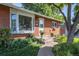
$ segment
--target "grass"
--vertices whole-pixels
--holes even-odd
[[[19,39],[6,42],[8,43],[8,47],[7,48],[2,46],[0,46],[0,56],[36,56],[38,53],[39,49],[42,44],[37,40],[34,38],[29,38],[25,39],[21,39],[23,40]]]

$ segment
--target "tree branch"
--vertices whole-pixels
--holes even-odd
[[[78,16],[79,12],[79,10],[76,15],[73,19],[73,20],[75,23]]]
[[[79,34],[79,28],[74,34],[75,36]]]
[[[76,15],[73,20],[74,20],[74,22],[72,26],[72,30],[75,31],[76,27],[79,22],[79,18],[78,20],[79,14],[79,10]]]
[[[68,6],[67,9],[67,17],[69,29],[70,32],[71,26],[71,3],[70,3],[66,6]]]
[[[69,30],[68,26],[68,22],[65,15],[64,14],[59,6],[58,6],[53,3],[53,7],[54,6],[59,9],[59,10],[63,16],[64,18],[67,29],[68,30]]]

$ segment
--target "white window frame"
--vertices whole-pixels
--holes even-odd
[[[11,23],[12,17],[11,19],[12,15],[12,14],[16,14],[16,31],[14,32],[10,32],[14,34],[15,33],[17,33],[17,14],[15,12],[11,12],[13,13],[10,13],[10,30],[11,28]]]
[[[16,32],[10,32],[13,34],[20,34],[29,33],[33,33],[34,31],[34,25],[35,27],[34,20],[34,16],[33,16],[22,14],[15,12],[10,12],[10,29],[11,27],[11,14],[16,14],[17,18],[16,16]],[[31,31],[25,30],[27,31],[21,32],[19,30],[19,15],[23,15],[28,17],[32,17],[32,31]]]
[[[32,31],[27,30],[23,32],[18,31],[20,32],[18,33],[33,33],[34,31],[33,27],[35,26],[33,26],[34,24],[33,25],[34,18],[35,17],[26,15],[20,14],[18,14],[18,25],[19,23],[19,15],[30,17],[32,18],[32,23],[31,21],[32,25]],[[19,24],[18,27],[19,29]]]

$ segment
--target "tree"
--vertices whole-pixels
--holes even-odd
[[[75,36],[79,33],[79,29],[77,29],[77,25],[79,24],[79,19],[78,21],[79,15],[79,7],[77,3],[74,9],[76,10],[74,10],[75,14],[74,18],[71,19],[72,15],[71,17],[71,13],[72,5],[74,5],[70,3],[66,4],[67,8],[67,18],[64,13],[63,11],[62,13],[61,6],[57,6],[59,5],[53,3],[53,7],[54,5],[57,9],[58,7],[58,9],[61,13],[63,16],[65,23],[67,31],[67,36],[68,34],[67,39],[67,43],[72,43],[74,39]],[[74,23],[71,23],[72,22]]]
[[[26,9],[28,9],[42,14],[52,17],[54,17],[54,18],[62,20],[63,16],[62,18],[62,14],[61,16],[60,13],[58,9],[52,5],[48,3],[22,3],[23,7]]]

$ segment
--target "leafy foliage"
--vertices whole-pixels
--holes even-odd
[[[63,20],[62,14],[61,16],[60,13],[57,8],[55,8],[52,4],[44,3],[24,3],[22,4],[25,9],[31,10],[45,15],[56,18],[56,19]]]
[[[28,45],[28,46],[21,48],[14,48],[16,49],[12,48],[5,48],[7,49],[3,48],[0,48],[0,56],[36,56],[39,50],[39,46],[32,45]]]
[[[33,38],[26,38],[28,39],[23,39],[11,40],[7,41],[8,45],[8,48],[2,47],[1,45],[0,50],[0,55],[3,56],[36,56],[38,52],[41,45],[40,43],[37,39]],[[35,42],[39,42],[39,43],[32,44]]]
[[[64,43],[63,44],[59,44],[53,47],[52,50],[56,56],[78,56],[79,54],[79,43],[74,44],[70,44]]]
[[[7,47],[7,42],[10,38],[10,30],[8,29],[3,28],[5,29],[0,29],[0,46]]]
[[[56,37],[58,38],[56,39],[58,43],[66,43],[67,41],[67,37],[65,36],[58,36],[60,37]]]
[[[29,43],[25,40],[17,39],[19,40],[15,40],[11,42],[11,48],[22,48],[27,46],[28,44]]]
[[[58,38],[56,39],[58,43],[67,43],[67,37],[63,35],[63,36],[56,37]],[[75,37],[73,41],[73,43],[79,43],[79,38]]]

